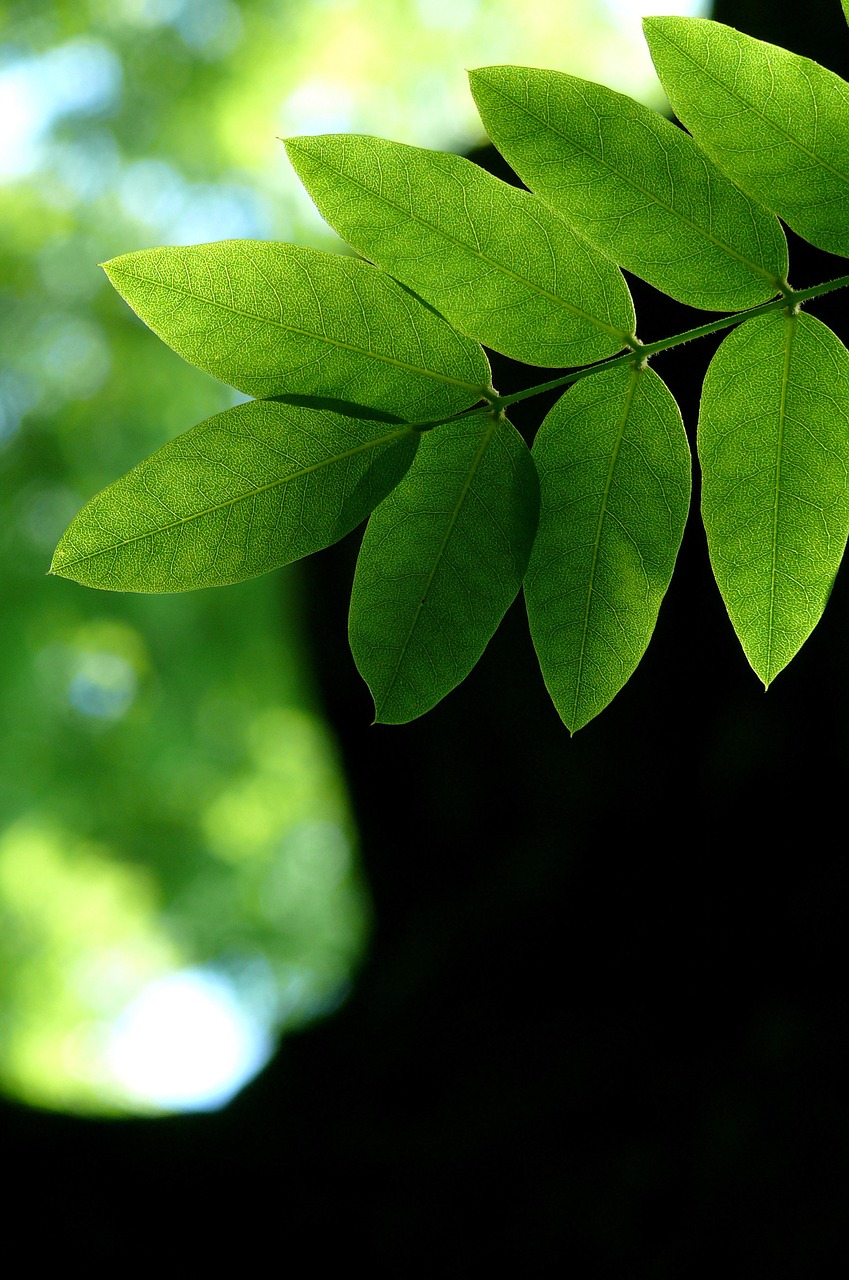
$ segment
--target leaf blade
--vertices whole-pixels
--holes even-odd
[[[844,211],[849,195],[849,86],[840,77],[811,60],[746,35],[720,23],[694,18],[655,17],[644,20],[644,29],[655,66],[677,115],[712,159],[739,186],[813,244],[836,253],[849,255],[849,220]]]
[[[544,679],[556,708],[571,732],[577,731],[602,711],[630,678],[647,647],[672,574],[686,520],[690,494],[690,455],[678,407],[663,383],[652,370],[621,366],[576,383],[553,407],[539,431],[532,452],[540,480],[540,522],[524,587],[531,633]]]
[[[295,245],[243,240],[185,247],[159,248],[124,255],[104,265],[111,282],[144,322],[183,358],[247,394],[260,398],[287,395],[337,396],[366,407],[398,413],[411,421],[461,410],[479,399],[491,376],[481,347],[459,334],[381,272],[364,262]]]
[[[732,623],[752,668],[767,687],[808,638],[825,608],[849,532],[849,353],[829,328],[804,312],[793,317],[777,313],[748,320],[721,343],[706,374],[699,417],[698,448],[703,477],[702,514],[714,574]]]
[[[322,215],[339,234],[365,256],[420,293],[457,328],[491,348],[519,360],[545,367],[579,366],[617,353],[634,334],[635,318],[628,288],[616,265],[578,236],[540,200],[501,181],[462,157],[371,137],[346,134],[287,139],[285,145],[291,162]]]
[[[682,302],[709,309],[738,310],[767,300],[778,291],[787,269],[786,242],[777,220],[751,201],[709,162],[689,136],[653,111],[612,90],[559,72],[507,66],[478,69],[470,73],[472,92],[490,137],[524,182],[588,240],[621,265]]]
[[[538,494],[536,476],[527,446],[509,422],[489,418],[479,429],[450,423],[424,436],[416,460],[402,482],[373,513],[364,537],[352,589],[349,636],[354,659],[373,695],[378,723],[404,723],[426,712],[461,681],[475,665],[521,585],[535,530]]]
[[[152,592],[180,591],[241,581],[305,556],[341,538],[365,517],[400,480],[413,459],[419,435],[408,426],[359,419],[256,400],[218,414],[175,439],[87,503],[71,523],[55,551],[51,572],[100,589]]]

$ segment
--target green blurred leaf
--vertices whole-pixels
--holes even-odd
[[[778,221],[747,198],[706,159],[690,137],[656,113],[614,90],[554,71],[500,65],[470,72],[472,91],[490,137],[528,187],[544,199],[583,236],[624,267],[682,302],[707,309],[736,310],[767,300],[777,292],[787,269],[787,247]]]
[[[372,691],[379,723],[404,723],[426,712],[463,680],[476,663],[520,587],[532,545],[538,510],[538,483],[528,448],[510,423],[487,418],[447,424],[423,437],[414,463],[401,483],[373,514],[366,529],[354,579],[350,617],[350,642],[357,666]]]
[[[616,354],[634,333],[635,317],[628,288],[616,265],[572,232],[542,201],[499,180],[464,158],[372,137],[329,135],[286,140],[288,156],[323,216],[357,250],[425,297],[457,328],[503,354],[539,366],[574,366]]]
[[[406,426],[349,418],[325,412],[257,400],[216,415],[175,439],[91,500],[74,519],[57,547],[51,571],[89,586],[113,590],[172,592],[241,581],[295,560],[336,542],[361,521],[399,481],[415,456],[418,433]]]
[[[831,251],[849,256],[849,85],[838,76],[809,59],[705,19],[656,17],[645,20],[645,34],[659,75],[677,115],[716,164],[755,199],[781,216],[794,230],[814,244]]]
[[[747,321],[724,340],[708,368],[703,390],[698,431],[698,448],[702,474],[702,511],[714,573],[738,637],[755,672],[767,686],[796,653],[819,620],[831,590],[849,532],[849,487],[846,468],[849,457],[849,353],[834,333],[811,315],[774,313]]]
[[[480,347],[461,335],[383,273],[363,261],[288,244],[235,240],[187,247],[159,248],[127,254],[104,264],[112,284],[149,326],[185,359],[249,395],[264,397],[287,394],[337,396],[361,405],[398,413],[410,421],[449,414],[475,403],[489,383],[489,366]]]
[[[567,728],[575,732],[603,710],[634,672],[648,644],[674,567],[687,516],[691,482],[690,454],[678,406],[656,373],[622,365],[579,382],[554,405],[538,433],[532,450],[540,481],[540,523],[524,587],[531,632],[547,688]]]

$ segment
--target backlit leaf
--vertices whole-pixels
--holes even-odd
[[[415,461],[401,483],[375,511],[367,526],[354,578],[350,616],[350,639],[353,656],[374,697],[377,722],[404,723],[426,712],[461,681],[475,665],[521,585],[536,526],[539,490],[529,450],[510,423],[485,417],[449,424],[423,436]]]
[[[634,312],[627,286],[617,266],[576,234],[538,198],[506,184],[464,158],[372,137],[331,135],[290,139],[285,143],[292,163],[323,216],[338,233],[366,257],[421,294],[457,328],[503,354],[538,366],[572,366],[599,360],[622,349],[634,331]]]
[[[538,433],[532,450],[540,481],[539,527],[524,587],[531,631],[546,686],[562,719],[572,732],[582,727],[606,706],[634,672],[652,636],[660,605],[671,577],[685,525],[690,495],[690,453],[677,405],[661,379],[651,370],[620,366],[577,382],[552,408]]]
[[[732,622],[753,669],[767,686],[792,658],[818,622],[830,593],[849,531],[849,353],[831,330],[810,315],[774,313],[747,321],[726,338],[716,352],[705,379],[699,419],[698,448],[703,477],[702,511],[713,570]]]
[[[332,396],[349,403],[398,413],[409,421],[429,419],[460,410],[476,402],[491,378],[484,352],[376,268],[355,259],[288,244],[237,240],[185,247],[159,248],[127,254],[104,265],[111,282],[146,323],[185,359],[249,395],[260,397],[295,395]]]
[[[781,216],[796,231],[816,245],[849,256],[849,84],[816,62],[709,20],[655,16],[645,20],[645,32],[657,71],[677,115],[716,164],[755,199]]]
[[[750,200],[719,172],[685,133],[650,109],[609,88],[554,71],[500,65],[470,72],[472,91],[490,137],[524,182],[587,239],[627,269],[681,301],[697,307],[721,310],[741,309],[774,297],[787,270],[786,242],[777,220]]]
[[[122,591],[171,592],[241,581],[295,560],[339,540],[364,518],[403,476],[414,456],[419,435],[403,424],[369,420],[257,400],[213,416],[174,440],[92,499],[75,518],[57,546],[51,571],[89,586]]]

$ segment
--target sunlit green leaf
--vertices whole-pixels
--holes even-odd
[[[159,248],[127,254],[105,264],[111,282],[144,321],[185,359],[249,395],[261,397],[292,394],[334,396],[348,402],[401,414],[409,421],[441,416],[474,403],[489,383],[489,369],[483,351],[377,269],[364,262],[295,245],[242,240],[184,247]]]
[[[415,453],[418,434],[402,424],[372,421],[270,402],[249,402],[217,415],[178,437],[91,500],[73,520],[55,552],[51,571],[89,586],[124,591],[171,592],[241,581],[295,560],[337,541],[359,523],[403,476]]]
[[[617,353],[634,332],[634,311],[625,281],[614,264],[577,235],[538,198],[505,184],[465,158],[371,137],[332,135],[287,140],[288,156],[325,219],[357,250],[418,292],[459,329],[505,355],[541,366],[568,366],[586,363]]]
[[[709,309],[734,310],[765,301],[776,293],[788,267],[786,244],[778,221],[744,195],[706,159],[690,137],[658,114],[614,90],[554,71],[500,65],[470,72],[472,91],[490,137],[528,187],[544,199],[583,236],[623,266],[684,303]]]
[[[780,215],[795,231],[822,248],[849,256],[849,85],[837,75],[809,59],[755,39],[722,24],[702,19],[656,16],[645,21],[646,36],[659,76],[678,116],[717,165],[754,198]]]
[[[534,441],[533,456],[541,482],[539,527],[524,587],[532,636],[546,685],[561,717],[572,732],[582,727],[609,703],[635,670],[651,638],[660,605],[670,580],[683,533],[690,497],[690,453],[677,405],[662,380],[651,370],[620,366],[579,382],[553,406]]]
[[[752,667],[767,686],[799,649],[822,615],[844,550],[849,526],[849,353],[831,330],[809,315],[770,314],[747,321],[724,340],[713,359],[704,382],[697,444],[703,477],[702,510],[713,569],[732,622]]]
[[[423,437],[415,461],[401,483],[373,513],[366,530],[354,579],[350,617],[350,642],[356,663],[373,694],[378,722],[404,723],[428,711],[472,670],[520,587],[536,527],[539,485],[527,446],[509,422],[478,418],[438,428]]]

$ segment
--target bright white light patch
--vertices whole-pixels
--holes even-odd
[[[438,31],[462,31],[470,26],[478,14],[478,0],[417,0],[416,9],[419,20],[427,28]]]
[[[243,1012],[230,985],[218,975],[202,969],[187,969],[156,981],[146,988],[119,1018],[111,1033],[106,1060],[116,1083],[128,1092],[134,1102],[174,1111],[213,1111],[229,1101],[259,1070],[271,1055],[273,1045],[267,1033]]]
[[[712,6],[712,0],[603,0],[604,5],[618,24],[623,22],[633,27],[636,36],[642,41],[640,21],[643,16],[686,16],[707,17]]]
[[[0,134],[0,179],[25,177],[39,166],[41,159],[39,147],[55,121],[66,115],[90,115],[115,107],[120,95],[122,75],[121,64],[116,55],[102,43],[93,40],[77,39],[56,47],[41,55],[24,58],[11,63],[0,72],[0,116],[4,124]]]
[[[350,90],[345,85],[328,81],[309,81],[299,85],[288,97],[283,104],[283,116],[287,131],[294,135],[314,135],[330,132],[346,132],[351,131],[355,115],[355,104]]]

